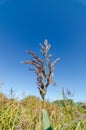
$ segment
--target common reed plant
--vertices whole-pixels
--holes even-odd
[[[47,42],[49,41],[45,40],[43,45],[40,43],[41,50],[43,58],[44,59],[42,59],[33,52],[34,51],[27,50],[27,53],[31,55],[33,58],[33,60],[28,60],[30,61],[21,62],[24,64],[30,64],[34,66],[34,68],[29,68],[29,70],[34,72],[37,76],[37,81],[38,89],[43,100],[44,100],[46,93],[47,95],[47,89],[48,87],[52,82],[55,86],[55,81],[53,80],[54,70],[56,64],[60,59],[61,58],[56,58],[51,64],[51,59],[52,55],[48,53],[50,52],[49,51],[51,47],[51,45]]]

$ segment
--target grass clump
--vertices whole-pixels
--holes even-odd
[[[8,99],[4,94],[0,94],[0,130],[18,130],[16,129],[23,130],[43,130],[42,121],[42,115],[41,111],[43,107],[47,112],[48,112],[53,129],[54,130],[75,130],[80,129],[85,130],[86,128],[86,110],[85,103],[82,104],[84,105],[80,105],[76,103],[64,100],[62,101],[57,101],[53,103],[51,103],[48,101],[42,101],[38,98],[34,96],[28,96],[28,97],[23,99],[20,101],[18,101],[14,99]],[[65,105],[62,106],[62,103],[64,102]]]

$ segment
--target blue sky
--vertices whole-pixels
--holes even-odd
[[[21,61],[25,61],[33,58],[24,51],[27,50],[32,50],[39,56],[41,56],[40,48],[39,43],[43,43],[46,38],[51,45],[50,53],[53,54],[52,60],[60,56],[60,62],[56,66],[54,73],[54,79],[57,83],[57,87],[50,85],[48,89],[46,98],[52,100],[61,99],[62,97],[61,90],[68,88],[73,92],[75,92],[73,99],[76,101],[86,101],[86,4],[85,0],[40,0],[30,0],[32,1],[24,0],[26,1],[20,0],[0,0],[0,80],[4,83],[0,91],[4,91],[9,96],[9,91],[11,87],[15,90],[16,96],[21,97],[22,93],[25,93],[25,95],[34,95],[40,97],[37,87],[36,82],[36,75],[28,70],[29,66],[21,64]]]

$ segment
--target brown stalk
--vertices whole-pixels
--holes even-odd
[[[27,51],[28,54],[32,55],[32,56],[34,60],[30,60],[30,61],[23,62],[23,64],[30,64],[34,66],[35,67],[34,69],[30,68],[28,69],[31,71],[35,72],[35,73],[37,76],[37,81],[38,89],[40,93],[43,100],[44,100],[44,96],[45,97],[48,86],[53,82],[54,84],[52,73],[53,75],[53,69],[58,61],[59,61],[60,58],[57,58],[54,62],[50,63],[51,56],[52,55],[48,54],[48,52],[51,46],[46,39],[44,42],[44,45],[40,44],[42,55],[44,56],[45,60],[45,62],[41,59],[32,51]],[[48,68],[48,74],[46,71]],[[45,63],[46,61],[46,65]]]

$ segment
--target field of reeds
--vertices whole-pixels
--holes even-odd
[[[63,100],[52,102],[47,101],[43,101],[38,98],[34,96],[29,96],[19,101],[15,99],[11,98],[8,98],[3,94],[1,92],[0,97],[0,130],[43,130],[42,121],[42,115],[41,111],[42,109],[46,109],[48,113],[50,118],[51,124],[53,130],[86,130],[86,104],[84,103],[75,103],[71,100]]]

